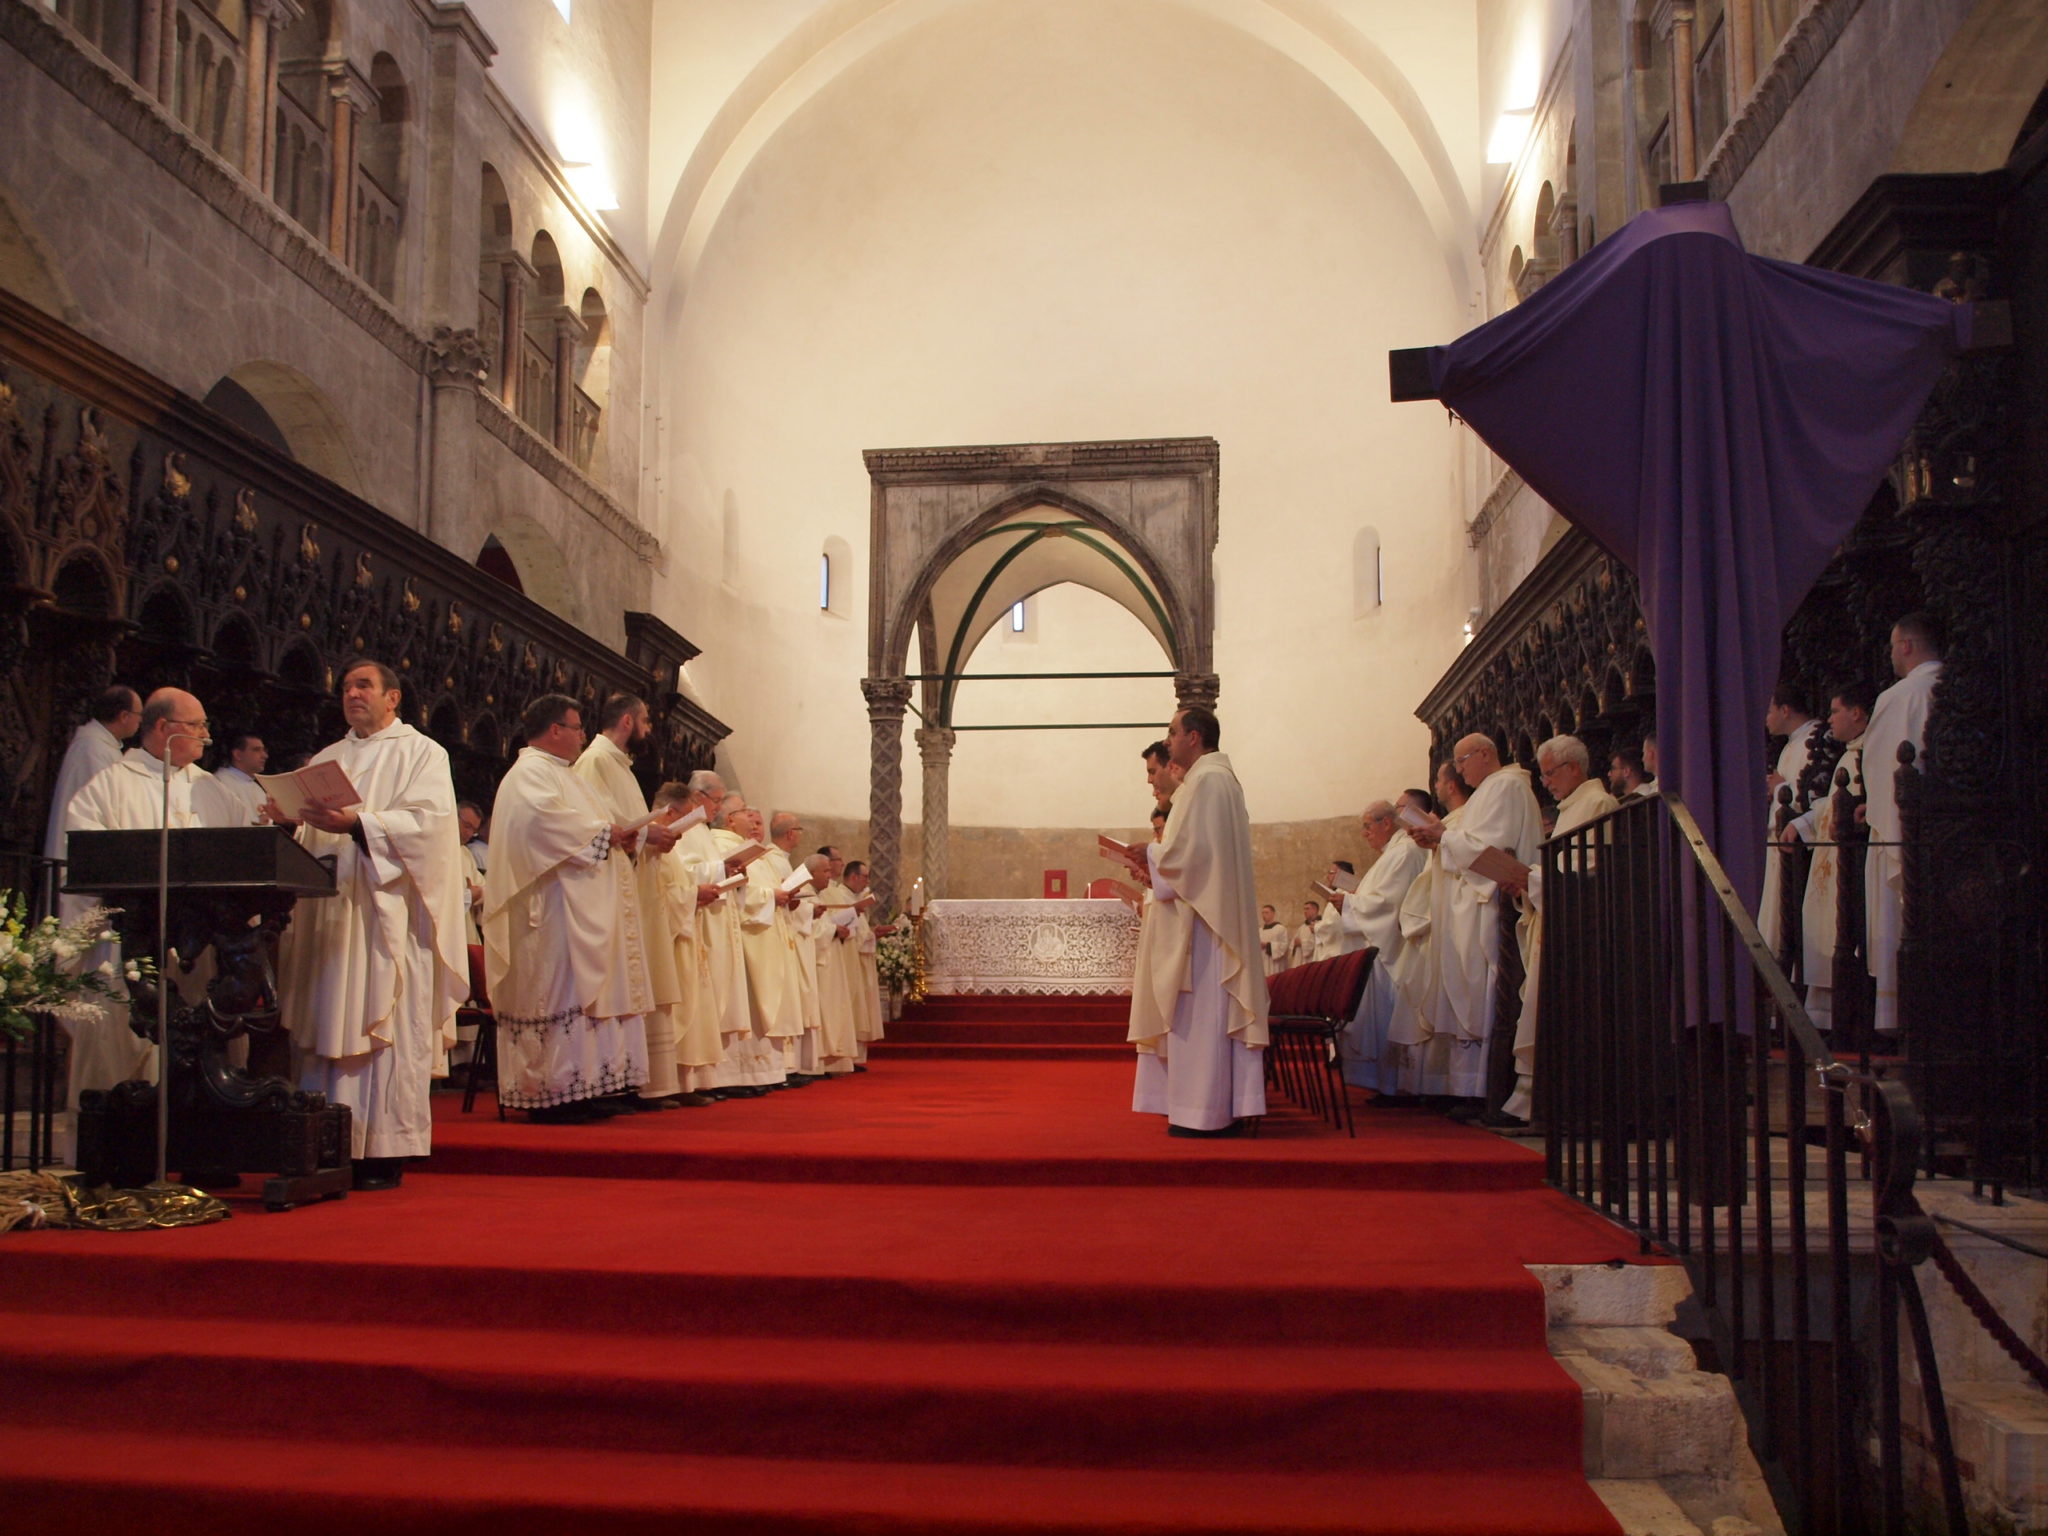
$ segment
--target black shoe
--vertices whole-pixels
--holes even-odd
[[[857,1062],[852,1069],[855,1073],[865,1073],[869,1071],[869,1066]]]
[[[668,1102],[677,1107],[705,1107],[717,1101],[717,1094],[713,1091],[684,1091]]]
[[[352,1188],[359,1192],[379,1191],[397,1188],[402,1182],[403,1160],[395,1157],[381,1158],[361,1158],[354,1161],[352,1171]]]
[[[674,1096],[653,1097],[635,1096],[629,1101],[631,1113],[646,1113],[680,1109],[685,1106]]]
[[[1169,1124],[1167,1129],[1170,1136],[1187,1138],[1212,1139],[1236,1137],[1242,1134],[1245,1122],[1238,1120],[1225,1127],[1211,1130],[1205,1130]]]

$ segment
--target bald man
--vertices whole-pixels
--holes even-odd
[[[1451,900],[1439,941],[1441,990],[1445,1016],[1436,1020],[1438,1036],[1451,1029],[1447,1088],[1451,1096],[1471,1101],[1465,1112],[1483,1111],[1496,1010],[1497,979],[1501,961],[1501,903],[1523,896],[1527,889],[1526,867],[1533,863],[1542,839],[1541,811],[1526,768],[1503,763],[1492,738],[1476,732],[1458,741],[1451,763],[1472,793],[1456,826],[1438,824],[1414,830],[1416,843],[1437,849]],[[1498,849],[1525,868],[1520,876],[1494,881],[1473,867],[1486,849]]]

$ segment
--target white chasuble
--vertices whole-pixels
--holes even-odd
[[[105,769],[123,757],[122,744],[104,724],[89,720],[77,728],[61,762],[49,807],[43,856],[52,860],[64,858],[68,807],[78,791]]]
[[[488,985],[497,1025],[501,1097],[509,1108],[547,1107],[637,1089],[647,1078],[644,1016],[652,1005],[631,894],[635,875],[630,859],[611,848],[611,822],[606,808],[568,763],[532,746],[524,747],[500,786],[494,803],[483,921]]]
[[[676,1044],[681,1025],[676,1013],[683,996],[677,972],[668,906],[657,855],[650,855],[642,845],[631,856],[635,874],[630,897],[642,934],[647,977],[652,1004],[645,1017],[649,1077],[640,1092],[644,1098],[666,1098],[680,1091]],[[644,793],[632,771],[630,755],[606,735],[594,735],[574,765],[574,771],[590,785],[616,825],[629,826],[643,820],[649,810]]]
[[[1402,903],[1427,862],[1427,854],[1405,831],[1396,831],[1345,902],[1342,921],[1355,948],[1371,947],[1376,951],[1356,1013],[1339,1041],[1346,1081],[1387,1093],[1400,1091],[1396,1064],[1382,1064],[1396,1012],[1406,1006],[1393,980],[1393,969],[1400,958],[1403,941],[1400,918]]]
[[[779,1040],[801,1037],[806,1027],[805,1004],[799,981],[796,935],[787,909],[775,900],[780,883],[792,872],[783,851],[772,846],[747,866],[747,884],[742,887],[741,928],[756,1036]]]
[[[313,855],[335,858],[337,889],[334,898],[298,901],[280,941],[279,982],[283,1019],[301,1056],[300,1088],[351,1108],[354,1157],[424,1157],[431,1143],[430,1080],[455,1041],[455,1013],[470,993],[466,917],[468,904],[454,791],[446,749],[400,720],[369,737],[349,734],[311,759],[338,764],[359,791],[362,840],[301,825],[297,838]]]
[[[1448,1070],[1453,1096],[1478,1097],[1485,1093],[1487,1049],[1496,1011],[1496,983],[1501,937],[1498,887],[1470,867],[1485,847],[1499,848],[1525,865],[1533,862],[1542,838],[1540,810],[1525,768],[1506,764],[1487,776],[1474,790],[1456,827],[1447,827],[1439,844],[1440,867],[1447,879],[1449,901],[1444,923],[1437,931],[1441,993],[1446,1009],[1436,1022],[1438,1036],[1451,1036]]]
[[[660,886],[676,983],[681,996],[672,1013],[676,1024],[675,1055],[680,1089],[696,1086],[693,1075],[707,1073],[718,1064],[724,1048],[713,993],[712,967],[707,933],[708,921],[696,898],[700,884],[714,883],[699,877],[702,860],[692,858],[679,841],[675,847],[651,860]]]
[[[1871,840],[1866,857],[1866,956],[1869,973],[1876,981],[1874,1028],[1890,1033],[1898,1028],[1897,955],[1902,933],[1902,822],[1896,797],[1899,746],[1909,742],[1922,748],[1934,693],[1943,671],[1940,662],[1923,662],[1877,697],[1864,738],[1862,769],[1867,795],[1866,823]]]
[[[859,1036],[860,1005],[857,994],[863,987],[858,952],[853,946],[854,894],[838,881],[829,882],[820,892],[813,916],[813,943],[821,1025],[821,1056],[828,1072],[851,1072]]]
[[[1200,1130],[1223,1129],[1234,1119],[1264,1114],[1263,1049],[1267,1042],[1268,1003],[1247,812],[1241,788],[1226,756],[1211,751],[1195,761],[1173,799],[1163,837],[1148,846],[1153,898],[1141,938],[1141,969],[1134,977],[1129,1037],[1140,1051],[1133,1103],[1136,1113],[1165,1113],[1172,1124]]]
[[[1531,1117],[1539,1006],[1542,936],[1543,868],[1532,870],[1521,930],[1525,977],[1521,996],[1522,1004],[1513,1046],[1517,1067],[1517,1086],[1503,1107],[1505,1113],[1526,1119]],[[1553,838],[1574,831],[1618,808],[1618,802],[1601,780],[1589,777],[1559,804]],[[1590,851],[1574,874],[1592,873],[1593,859]]]

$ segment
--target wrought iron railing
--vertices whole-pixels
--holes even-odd
[[[1907,1513],[1897,1322],[1902,1308],[1910,1326],[1951,1531],[1968,1529],[1916,1268],[1934,1249],[1934,1229],[1914,1198],[1923,1122],[1904,1084],[1839,1062],[1818,1033],[1682,801],[1651,796],[1544,844],[1537,1095],[1551,1182],[1687,1264],[1717,1367],[1734,1382],[1756,1450],[1790,1528],[1802,1533],[1903,1532]],[[1878,1447],[1874,1479],[1866,1468],[1865,1439]]]

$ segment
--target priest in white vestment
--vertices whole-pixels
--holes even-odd
[[[1449,898],[1446,919],[1436,933],[1444,1014],[1435,1021],[1439,1039],[1449,1033],[1448,1092],[1456,1098],[1484,1099],[1497,1002],[1497,979],[1501,956],[1501,899],[1512,900],[1526,891],[1526,877],[1496,882],[1474,867],[1489,848],[1526,867],[1533,862],[1542,837],[1540,808],[1524,767],[1502,764],[1491,738],[1475,733],[1460,740],[1453,762],[1473,792],[1456,827],[1438,824],[1413,831],[1416,842],[1439,850]]]
[[[49,806],[43,852],[46,858],[56,860],[65,857],[66,817],[71,800],[84,785],[123,757],[124,742],[138,730],[143,706],[135,690],[119,685],[107,689],[95,699],[90,718],[76,728],[59,768]]]
[[[1802,908],[1801,976],[1806,985],[1805,1008],[1816,1029],[1831,1030],[1841,887],[1840,823],[1836,813],[1835,783],[1784,831],[1784,841],[1802,840],[1812,846]],[[1856,682],[1839,691],[1830,702],[1829,733],[1844,745],[1834,776],[1859,802],[1863,794],[1862,761],[1872,702],[1867,683]]]
[[[1428,857],[1401,825],[1390,802],[1379,800],[1365,810],[1360,821],[1363,838],[1377,856],[1344,902],[1343,923],[1356,948],[1372,947],[1375,951],[1357,1011],[1339,1041],[1344,1080],[1386,1094],[1402,1092],[1399,1070],[1382,1068],[1387,1039],[1403,1002],[1392,976],[1403,946],[1400,917],[1402,904]]]
[[[791,859],[791,872],[804,871],[811,881],[795,893],[788,912],[796,962],[796,988],[802,1004],[804,1031],[793,1043],[794,1057],[790,1059],[791,1081],[799,1083],[851,1071],[851,1016],[844,1019],[846,1056],[837,1061],[831,1056],[818,963],[818,947],[823,937],[818,892],[829,871],[830,859],[814,855]]]
[[[1785,697],[1788,690],[1782,687],[1774,695],[1765,715],[1766,733],[1785,739],[1774,768],[1766,777],[1767,805],[1767,831],[1771,844],[1766,853],[1764,880],[1757,917],[1760,935],[1774,956],[1780,955],[1784,947],[1783,900],[1783,854],[1776,841],[1781,789],[1790,788],[1794,815],[1803,813],[1807,809],[1800,799],[1800,784],[1821,729],[1820,723],[1807,715],[1802,705]]]
[[[1316,956],[1322,911],[1321,903],[1306,900],[1303,907],[1304,921],[1295,928],[1289,947],[1288,962],[1289,967],[1310,963]]]
[[[1261,906],[1260,936],[1265,971],[1269,977],[1286,967],[1288,952],[1291,945],[1291,936],[1287,928],[1278,921],[1276,910],[1272,905]]]
[[[428,1156],[431,1146],[431,1081],[456,1041],[456,1011],[468,998],[467,890],[449,756],[444,748],[397,717],[402,690],[396,673],[377,661],[358,661],[341,678],[341,706],[350,731],[310,760],[340,766],[362,799],[355,807],[309,802],[295,835],[311,854],[335,859],[336,895],[297,903],[279,943],[281,1017],[296,1049],[301,1088],[351,1109],[356,1189],[387,1189],[400,1183],[403,1159]],[[277,805],[267,801],[266,819],[284,822]]]
[[[851,1074],[858,1059],[865,982],[856,945],[857,898],[844,882],[845,862],[838,850],[828,845],[817,851],[828,861],[822,886],[818,891],[813,934],[826,1070],[834,1074]]]
[[[766,847],[765,825],[758,810],[747,805],[742,797],[729,792],[714,820],[717,848],[729,873],[741,874],[742,882],[722,899],[730,941],[730,991],[720,991],[721,1033],[725,1048],[709,1089],[720,1097],[757,1097],[788,1082],[781,1037],[769,1035],[765,1026],[769,1015],[756,1000],[748,942],[748,904],[753,892],[755,868],[765,853],[744,864],[740,861],[755,847]],[[719,934],[713,933],[714,982],[719,982],[718,956]]]
[[[260,735],[252,731],[240,731],[228,737],[226,759],[215,770],[213,776],[232,801],[242,809],[245,825],[262,825],[267,819],[264,808],[268,795],[255,778],[267,767],[268,755],[267,748]]]
[[[1525,971],[1520,1014],[1513,1044],[1517,1077],[1515,1089],[1502,1108],[1502,1114],[1526,1121],[1532,1116],[1537,1047],[1545,872],[1540,863],[1529,872],[1521,931]],[[1601,779],[1592,775],[1589,751],[1578,737],[1562,734],[1543,743],[1536,751],[1540,776],[1558,805],[1552,838],[1564,836],[1617,809],[1618,802]],[[1582,860],[1574,858],[1562,873],[1578,879],[1593,873],[1596,860],[1589,854]]]
[[[631,900],[641,930],[652,1006],[645,1017],[649,1078],[639,1091],[634,1106],[650,1111],[682,1108],[677,1052],[682,987],[676,973],[675,943],[660,860],[675,844],[677,833],[656,822],[642,827],[632,855],[635,875]],[[632,754],[652,738],[653,729],[648,705],[636,696],[619,694],[607,698],[601,708],[597,730],[574,765],[576,773],[592,786],[615,824],[632,827],[644,821],[651,809],[632,769]]]
[[[1448,1096],[1451,1046],[1456,1037],[1455,1024],[1445,1024],[1440,1035],[1437,1020],[1450,1017],[1442,988],[1440,935],[1449,925],[1452,878],[1443,871],[1439,851],[1429,848],[1426,863],[1403,900],[1400,917],[1403,945],[1391,973],[1404,1006],[1395,1012],[1383,1058],[1396,1077],[1396,1092],[1431,1097]],[[1439,764],[1433,783],[1436,804],[1443,807],[1441,822],[1447,829],[1460,823],[1470,792],[1448,758]],[[1436,807],[1418,795],[1410,801],[1419,815],[1432,818]]]
[[[741,925],[745,880],[739,852],[754,840],[740,828],[749,814],[743,798],[729,792],[715,773],[704,769],[691,780],[713,808],[709,826],[686,831],[674,854],[687,860],[700,889],[700,929],[709,971],[710,1025],[715,1032],[720,1053],[712,1067],[691,1069],[689,1087],[716,1100],[744,1090],[763,1090],[786,1079],[779,1052],[755,1035]],[[704,887],[712,887],[716,894],[704,896]],[[737,875],[738,885],[725,886]]]
[[[879,980],[877,951],[879,940],[895,932],[893,924],[876,924],[871,917],[873,897],[870,891],[870,877],[865,861],[853,860],[846,865],[844,883],[858,903],[855,922],[856,938],[865,994],[857,1027],[856,1071],[866,1071],[870,1044],[884,1038],[885,1022]]]
[[[1219,746],[1220,727],[1214,714],[1198,706],[1177,711],[1166,737],[1172,762],[1183,771],[1162,839],[1146,846],[1153,900],[1145,925],[1151,931],[1142,969],[1134,978],[1129,1037],[1138,1049],[1133,1111],[1167,1116],[1169,1135],[1233,1135],[1247,1118],[1264,1115],[1263,1049],[1268,1042],[1268,995],[1258,936],[1258,916],[1248,817],[1241,787]]]
[[[171,829],[235,825],[237,812],[212,779],[195,765],[208,743],[208,725],[201,702],[187,691],[166,688],[153,691],[140,714],[140,741],[70,795],[65,816],[66,833],[164,828],[166,789]],[[61,1020],[69,1035],[67,1086],[68,1105],[75,1111],[82,1091],[107,1089],[127,1080],[156,1080],[155,1044],[133,1033],[125,1000],[107,999],[98,1018]],[[119,974],[123,959],[117,946],[108,945],[86,957],[90,965],[110,960]],[[173,962],[170,979],[189,995],[196,984],[190,969]],[[66,897],[59,903],[66,917],[76,916],[94,903],[91,897]]]
[[[1338,864],[1332,863],[1326,869],[1323,883],[1340,894],[1323,905],[1313,926],[1313,946],[1310,959],[1319,960],[1331,958],[1343,953],[1345,936],[1342,924],[1342,887],[1339,883],[1340,877],[1351,878]]]
[[[792,871],[785,851],[773,844],[747,867],[747,883],[742,887],[741,926],[755,1036],[772,1048],[778,1057],[776,1082],[811,1080],[797,1065],[808,1022],[800,978],[796,937],[791,915],[797,896],[780,888]],[[767,828],[757,807],[743,813],[760,841]]]
[[[611,821],[607,808],[571,766],[585,745],[579,706],[564,694],[536,698],[521,717],[523,748],[499,787],[492,812],[491,857],[486,871],[484,917],[487,984],[496,1022],[501,1102],[544,1124],[601,1118],[612,1111],[597,1101],[638,1089],[647,1079],[644,1017],[652,1006],[639,927],[633,920],[632,834]]]
[[[1876,984],[1873,1026],[1882,1033],[1899,1029],[1897,960],[1903,921],[1902,821],[1897,802],[1898,751],[1902,744],[1923,747],[1934,694],[1942,674],[1942,636],[1936,621],[1922,612],[1903,616],[1891,630],[1890,653],[1897,681],[1878,695],[1865,737],[1862,766],[1866,795],[1866,823],[1870,836],[1866,867],[1866,961]]]
[[[676,1026],[676,1057],[681,1088],[677,1101],[688,1107],[702,1107],[716,1101],[704,1092],[725,1053],[719,1013],[714,997],[708,911],[726,895],[719,883],[726,875],[708,820],[725,794],[723,783],[711,770],[699,770],[687,780],[663,784],[652,801],[652,808],[685,818],[702,809],[706,816],[679,833],[673,847],[655,861],[666,909],[675,970],[682,1000],[672,1011]]]

